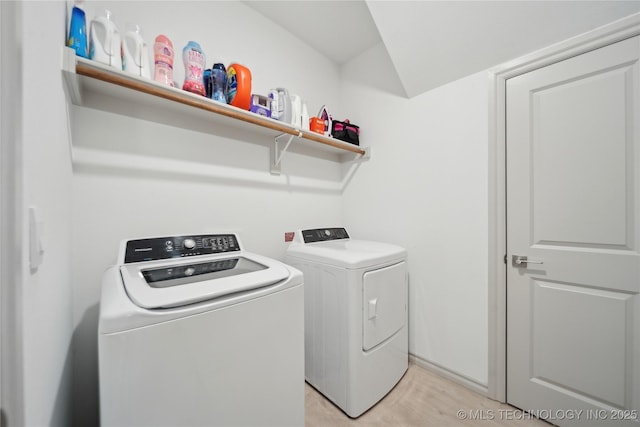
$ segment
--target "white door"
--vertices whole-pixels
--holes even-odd
[[[640,147],[640,35],[525,74],[507,81],[507,325],[507,400],[511,404],[563,426],[579,421],[584,425],[640,425]],[[529,262],[514,263],[513,256],[527,256]]]

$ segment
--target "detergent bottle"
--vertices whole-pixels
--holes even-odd
[[[120,34],[116,26],[112,15],[110,11],[106,10],[103,16],[99,16],[94,19],[91,24],[90,36],[90,57],[91,59],[114,67],[122,71],[121,44]]]
[[[185,78],[182,89],[194,93],[204,96],[206,96],[206,90],[204,84],[203,76],[205,67],[205,56],[199,44],[193,41],[189,41],[187,45],[183,49],[183,60],[185,68]]]
[[[208,98],[212,98],[212,83],[211,79],[212,71],[211,69],[205,69],[203,73],[203,81],[205,88],[206,95],[204,95]]]
[[[216,101],[224,103],[227,103],[227,71],[224,65],[221,60],[215,62],[212,68],[211,81],[211,90],[212,94],[211,98]]]
[[[67,41],[67,46],[73,48],[78,56],[85,58],[89,58],[88,42],[86,26],[86,16],[84,11],[81,6],[82,0],[76,0],[71,12],[69,31]]]
[[[229,104],[245,110],[250,110],[251,104],[251,71],[246,67],[237,63],[232,63],[227,69],[227,100]]]
[[[270,117],[276,120],[280,120],[279,97],[279,95],[277,89],[271,89],[269,92],[269,98],[271,98],[271,113]]]
[[[158,35],[155,40],[154,47],[154,80],[172,87],[174,87],[173,76],[173,72],[174,54],[173,45],[170,39],[164,35]]]
[[[272,98],[271,111],[271,118],[288,123],[292,123],[292,100],[287,89],[282,87],[270,90],[269,97]]]
[[[124,71],[142,77],[150,78],[149,54],[147,44],[143,37],[139,26],[129,24],[122,40],[122,58]]]

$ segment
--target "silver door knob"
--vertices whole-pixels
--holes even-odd
[[[527,256],[517,255],[513,255],[512,258],[512,265],[516,267],[526,266],[528,264],[543,264],[543,261],[541,260],[528,259],[528,257]]]

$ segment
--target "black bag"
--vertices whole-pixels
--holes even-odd
[[[331,135],[335,138],[355,145],[359,145],[359,127],[355,125],[350,123],[347,118],[344,122],[335,120],[332,121],[331,130]]]

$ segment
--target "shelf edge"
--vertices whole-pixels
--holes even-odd
[[[215,104],[215,101],[212,101],[207,98],[198,99],[197,95],[193,95],[187,92],[172,90],[169,88],[162,88],[139,79],[127,76],[120,73],[103,70],[97,67],[93,67],[81,62],[77,62],[76,67],[76,73],[81,75],[110,83],[140,92],[172,101],[203,110],[236,119],[269,129],[288,134],[297,136],[299,133],[297,129],[282,124],[272,120],[264,119],[257,115],[250,113],[245,114],[243,110],[234,111],[228,105],[226,108]]]
[[[313,132],[302,130],[301,133],[301,138],[309,140],[327,145],[347,151],[361,155],[365,155],[365,150],[364,150],[358,146],[341,141],[334,138],[327,137]]]

